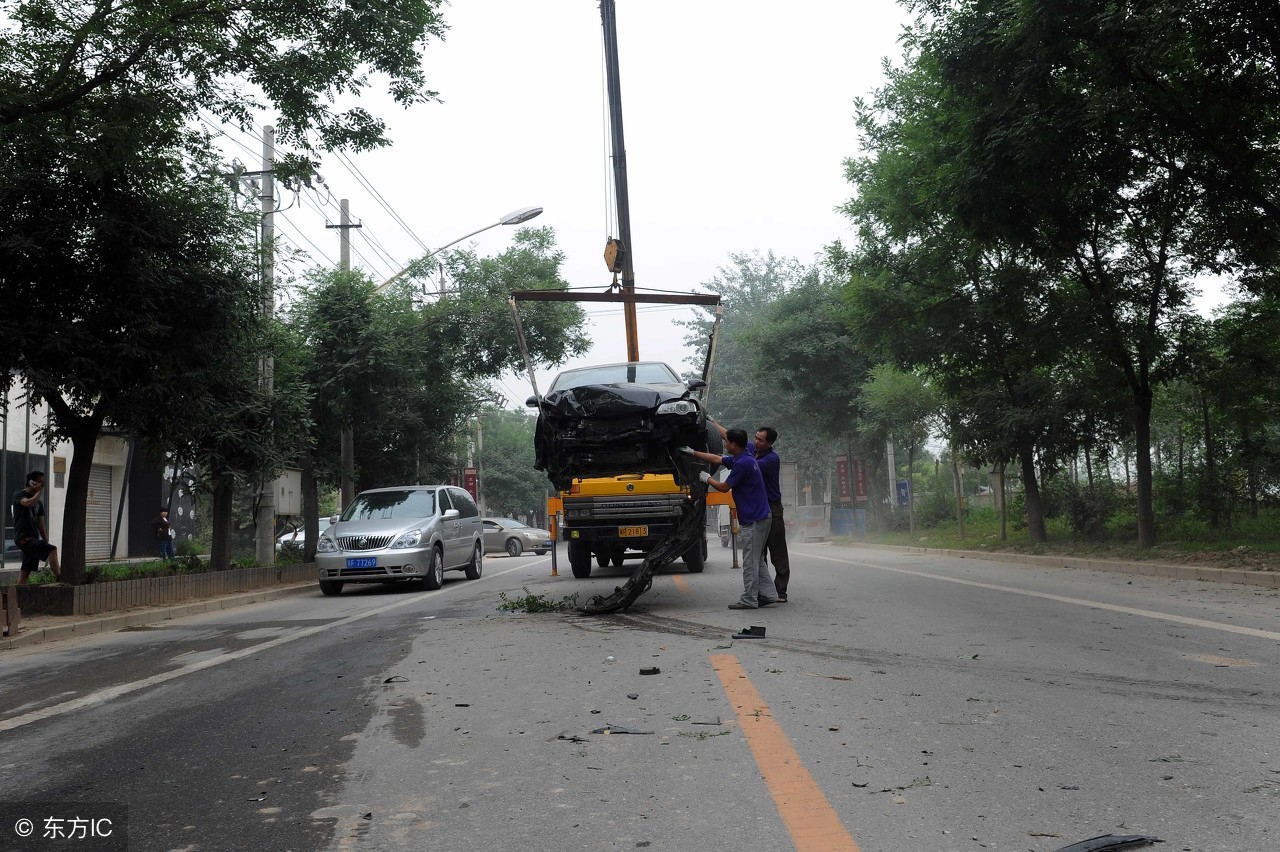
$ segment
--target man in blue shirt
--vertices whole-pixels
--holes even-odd
[[[779,602],[786,602],[790,574],[780,482],[780,458],[773,449],[777,436],[776,429],[766,426],[757,428],[753,441],[747,445],[747,451],[755,457],[763,479],[771,514],[771,522],[762,553],[766,552],[776,574],[774,580]],[[724,440],[727,433],[725,427],[713,420],[709,420]]]
[[[723,457],[681,446],[681,451],[703,461],[728,467],[731,471],[724,483],[715,479],[706,471],[699,472],[700,479],[710,487],[722,492],[732,492],[737,511],[743,550],[743,594],[739,601],[729,605],[729,609],[753,609],[778,602],[778,595],[767,564],[763,560],[762,552],[769,535],[771,512],[763,478],[753,453],[748,450],[749,444],[745,430],[735,428],[724,431],[725,448],[729,454]]]
[[[766,546],[768,557],[776,573],[775,582],[779,601],[786,602],[790,572],[780,480],[780,459],[773,447],[777,439],[777,431],[771,427],[764,426],[757,429],[754,442],[750,446],[750,450],[755,456],[763,478],[771,512],[771,524]]]

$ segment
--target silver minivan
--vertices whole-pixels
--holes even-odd
[[[478,506],[466,490],[453,486],[435,485],[381,488],[360,492],[343,513],[330,519],[332,524],[318,539],[316,558],[320,588],[325,595],[338,595],[346,583],[416,581],[428,591],[441,588],[445,570],[464,570],[468,579],[479,579],[483,569],[482,526]]]

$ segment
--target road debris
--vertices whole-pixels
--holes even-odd
[[[806,676],[823,678],[841,681],[851,681],[853,677],[842,675],[834,675],[809,672],[804,672]]]
[[[402,682],[408,682],[408,678],[404,676],[400,675],[396,675],[388,678],[383,681],[383,684],[386,684]]]
[[[655,666],[649,667],[642,667],[639,671],[639,675],[656,675],[660,673],[660,668]]]
[[[611,725],[608,722],[605,727],[592,730],[590,734],[617,735],[652,735],[653,731],[644,731],[632,730],[624,727]]]
[[[1055,850],[1055,852],[1121,852],[1121,850],[1135,849],[1164,841],[1153,836],[1145,835],[1135,835],[1119,836],[1108,834],[1086,840]]]
[[[733,636],[734,639],[765,638],[766,628],[763,626],[749,626]]]

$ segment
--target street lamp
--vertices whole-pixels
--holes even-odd
[[[534,206],[519,209],[507,214],[497,221],[456,239],[432,251],[428,254],[412,263],[385,281],[375,290],[375,294],[380,293],[412,271],[421,268],[424,263],[445,249],[489,229],[503,225],[515,225],[524,223],[538,216],[543,212],[543,208]]]

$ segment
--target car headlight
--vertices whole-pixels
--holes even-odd
[[[401,535],[391,543],[390,548],[408,548],[417,546],[420,542],[422,533],[418,529]]]
[[[317,543],[317,552],[325,553],[336,552],[338,549],[336,544],[331,538],[325,537],[320,537]]]
[[[656,414],[661,415],[683,415],[693,413],[698,410],[697,404],[690,400],[678,400],[664,403],[657,408]]]

